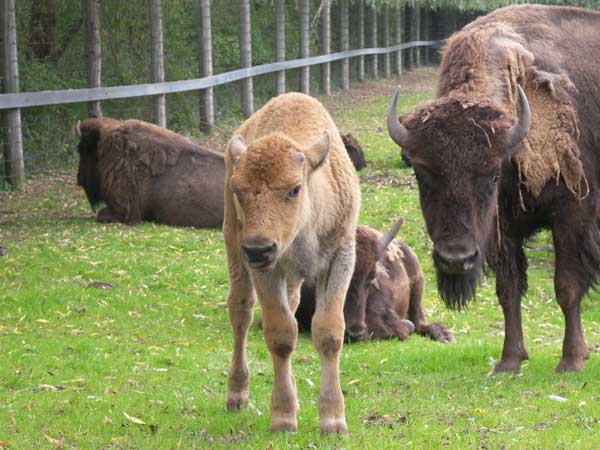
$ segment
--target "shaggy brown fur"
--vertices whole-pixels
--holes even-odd
[[[353,164],[357,171],[359,171],[366,167],[367,164],[365,158],[363,150],[359,143],[354,136],[350,133],[344,135],[340,133],[342,140],[350,158]]]
[[[420,335],[429,337],[440,342],[455,342],[452,333],[439,323],[430,324],[426,322],[422,304],[424,288],[424,279],[417,256],[408,245],[395,238],[383,251],[379,245],[382,235],[375,230],[365,226],[358,226],[356,232],[356,264],[345,302],[344,311],[347,339],[353,341],[368,341],[372,339],[387,339],[395,337],[405,341],[413,331]],[[300,304],[296,314],[299,326],[310,331],[310,322],[315,309],[315,297],[314,288],[303,287]]]
[[[520,307],[521,298],[527,289],[527,264],[523,242],[543,227],[552,230],[556,260],[554,284],[557,299],[565,318],[564,352],[556,371],[580,371],[589,354],[580,322],[580,300],[600,279],[600,178],[600,38],[600,13],[577,8],[522,5],[504,8],[476,20],[449,39],[443,53],[438,98],[401,120],[405,128],[396,128],[396,140],[403,143],[403,153],[410,157],[418,181],[422,208],[429,233],[434,243],[433,259],[438,273],[438,290],[449,306],[462,307],[473,297],[485,261],[495,271],[497,293],[505,316],[505,341],[501,359],[495,368],[497,372],[518,372],[522,361],[528,357],[523,340]],[[520,145],[508,137],[508,131],[517,121],[517,83],[522,86],[528,98],[531,111],[531,125]]]
[[[93,209],[102,201],[108,205],[97,214],[98,221],[133,223],[148,220],[171,225],[203,228],[208,227],[221,227],[223,220],[223,187],[225,168],[223,156],[202,148],[180,135],[152,124],[136,120],[119,121],[109,118],[93,118],[78,124],[79,141],[78,148],[80,158],[77,184],[83,187]]]
[[[230,283],[228,309],[234,336],[232,363],[229,373],[227,406],[231,411],[247,405],[249,376],[245,349],[248,328],[251,324],[256,291],[260,301],[264,337],[273,360],[274,374],[271,409],[271,430],[296,430],[298,405],[295,383],[291,369],[291,355],[296,344],[297,326],[294,315],[300,299],[300,289],[304,280],[317,286],[317,309],[312,320],[313,341],[320,355],[322,375],[319,411],[322,432],[347,433],[344,411],[344,402],[339,380],[339,358],[344,336],[343,304],[354,264],[354,235],[360,203],[360,194],[356,173],[330,116],[317,100],[301,94],[293,93],[275,97],[245,122],[230,141],[226,154],[225,220],[223,230],[227,254]]]

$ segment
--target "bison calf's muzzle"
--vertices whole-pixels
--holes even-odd
[[[250,267],[254,269],[263,269],[269,267],[275,260],[277,252],[277,245],[274,241],[263,240],[249,239],[242,242],[242,249]]]

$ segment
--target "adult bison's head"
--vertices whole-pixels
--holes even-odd
[[[242,236],[241,247],[249,266],[254,269],[263,271],[271,269],[293,240],[302,226],[308,221],[309,210],[308,177],[326,161],[330,146],[330,133],[326,131],[308,147],[302,146],[280,133],[274,133],[257,140],[247,146],[242,136],[234,136],[229,142],[226,161],[231,177],[228,184],[233,194],[233,201],[238,219],[242,225]],[[318,191],[312,195],[321,195]]]
[[[383,235],[368,227],[362,226],[357,227],[356,234],[356,260],[354,272],[347,292],[344,307],[344,314],[347,338],[352,341],[364,341],[369,340],[366,322],[366,310],[367,300],[370,288],[375,279],[377,264],[384,256],[388,247],[398,232],[403,222],[402,217]]]
[[[449,307],[462,308],[474,296],[484,262],[493,245],[498,245],[499,233],[498,210],[498,189],[502,163],[518,150],[530,127],[531,117],[528,101],[522,89],[518,85],[519,111],[518,119],[510,116],[493,104],[448,97],[443,97],[422,107],[416,112],[398,120],[396,113],[398,91],[394,96],[389,110],[387,122],[390,136],[401,147],[403,153],[413,166],[419,188],[421,206],[429,234],[434,242],[433,258],[437,271],[438,289],[443,300]]]
[[[91,207],[95,210],[96,206],[104,200],[101,197],[100,180],[100,176],[98,164],[98,155],[97,148],[100,132],[97,122],[101,119],[88,119],[82,123],[78,122],[75,129],[79,141],[77,148],[79,155],[79,164],[77,176],[77,184],[83,188]]]

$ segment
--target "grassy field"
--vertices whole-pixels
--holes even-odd
[[[502,349],[503,317],[495,297],[493,276],[485,280],[474,304],[464,313],[446,311],[437,295],[428,239],[418,204],[417,188],[411,170],[402,166],[397,149],[388,138],[384,122],[389,96],[396,82],[403,86],[402,107],[406,112],[432,96],[433,73],[424,70],[398,80],[367,84],[349,93],[325,100],[341,130],[352,131],[363,145],[370,166],[361,173],[362,202],[361,222],[383,230],[401,215],[406,220],[400,236],[419,254],[427,282],[425,307],[429,320],[442,322],[454,331],[458,343],[445,346],[416,336],[406,342],[392,341],[348,345],[343,348],[341,368],[350,436],[343,438],[320,435],[316,404],[320,374],[318,358],[308,335],[301,335],[293,360],[301,408],[297,434],[269,433],[269,409],[272,372],[270,357],[257,326],[250,331],[251,406],[246,412],[226,413],[226,376],[231,354],[231,334],[225,307],[227,278],[221,232],[153,226],[97,225],[72,172],[31,180],[23,193],[0,193],[0,243],[10,251],[0,262],[0,448],[21,449],[171,449],[238,448],[242,449],[319,448],[378,449],[388,448],[575,449],[600,449],[600,296],[596,292],[583,302],[583,321],[592,356],[582,373],[555,375],[561,349],[564,324],[552,290],[553,259],[550,236],[543,234],[528,244],[530,290],[523,304],[524,328],[530,358],[519,376],[489,374]]]

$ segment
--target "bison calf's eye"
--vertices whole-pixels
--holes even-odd
[[[292,198],[296,198],[299,194],[301,187],[301,185],[298,185],[292,189],[288,194],[288,197]]]

